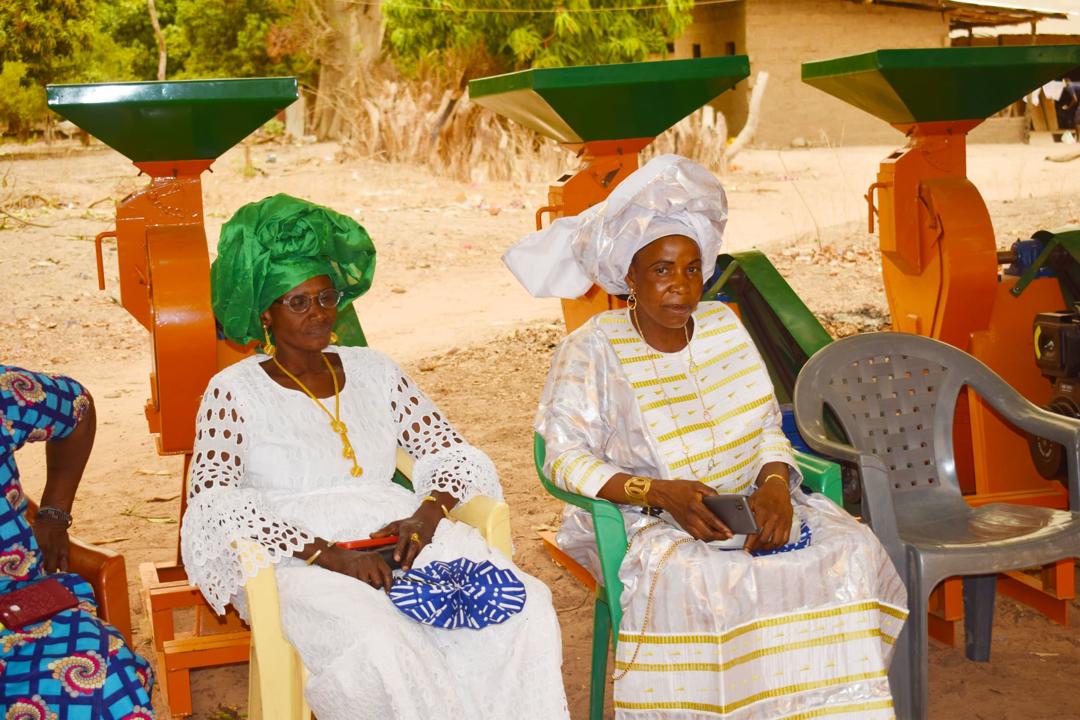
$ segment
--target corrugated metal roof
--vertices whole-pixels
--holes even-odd
[[[1050,18],[1067,19],[1080,10],[1080,0],[1035,0],[1028,2],[1021,0],[872,0],[880,4],[893,5],[939,11],[946,15],[951,29],[960,29],[1018,24]]]

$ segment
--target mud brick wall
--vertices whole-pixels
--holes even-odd
[[[765,95],[756,143],[763,146],[788,147],[794,138],[801,137],[813,146],[833,145],[902,144],[902,135],[882,121],[801,82],[801,63],[808,60],[825,59],[887,48],[924,47],[943,47],[948,45],[948,26],[940,13],[898,7],[858,4],[845,0],[751,0],[745,3],[746,52],[750,55],[752,75],[761,70],[768,70],[770,77]]]

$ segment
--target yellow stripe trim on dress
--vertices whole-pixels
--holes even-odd
[[[725,452],[756,438],[761,435],[761,429],[759,428],[746,435],[723,445],[711,449],[686,458],[670,465],[672,470],[682,467],[706,458],[721,452]]]
[[[552,473],[553,478],[561,477],[563,487],[566,488],[570,487],[570,480],[574,469],[584,461],[592,456],[587,453],[582,451],[575,457],[560,475],[557,474],[557,469],[553,464]],[[561,461],[571,453],[567,453],[559,458],[557,462]]]
[[[627,669],[644,672],[722,672],[754,660],[795,650],[845,643],[851,641],[872,638],[882,639],[889,637],[877,627],[865,630],[834,634],[809,640],[797,641],[760,649],[736,657],[724,663],[691,662],[685,663],[662,663],[648,664],[636,662],[631,667],[629,663],[616,660],[615,667],[620,670]]]
[[[769,394],[760,398],[733,409],[709,421],[688,425],[657,437],[658,442],[662,442],[699,430],[714,427],[724,421],[749,411],[766,404],[772,399],[773,395]]]
[[[602,460],[596,459],[594,463],[584,470],[579,481],[574,486],[579,494],[582,494],[582,489],[584,484],[597,469],[604,464]]]
[[[720,306],[714,307],[701,312],[697,314],[697,319],[700,320],[711,316],[720,313],[722,313],[728,310],[727,306],[721,305]]]
[[[772,690],[767,690],[726,705],[680,701],[649,703],[641,703],[621,701],[613,702],[616,709],[636,710],[692,710],[722,714],[732,712],[765,699],[782,697],[809,690],[885,677],[887,673],[885,670],[876,671],[823,680],[794,684]]]
[[[678,373],[680,374],[634,382],[630,384],[636,389],[640,389],[660,385],[671,382],[679,382],[684,381],[688,378],[685,373]]]
[[[606,315],[599,318],[599,322],[604,323],[626,323],[627,321],[626,316],[619,314],[613,315]]]
[[[736,346],[713,357],[699,365],[699,369],[704,369],[733,355],[744,350],[749,346],[744,342]]]
[[[637,343],[642,341],[637,337],[613,338],[608,338],[610,343],[614,345],[629,344]]]
[[[864,712],[868,711],[892,708],[894,702],[890,699],[854,704],[818,708],[810,711],[787,716],[782,720],[810,720],[821,717],[847,713]]]
[[[567,458],[575,455],[574,451],[568,451],[559,456],[552,465],[551,469],[551,473],[553,480],[558,473],[561,467],[565,462]]]
[[[720,634],[652,635],[619,633],[619,642],[668,645],[673,644],[722,644],[747,633],[766,628],[777,627],[795,622],[808,621],[876,610],[900,619],[907,618],[907,612],[892,607],[878,601],[865,601],[859,603],[822,610],[778,616],[749,623]]]
[[[619,357],[619,361],[623,365],[660,359],[662,358],[662,355],[657,353],[648,353],[650,354],[626,357]]]
[[[707,331],[703,331],[700,335],[695,335],[695,339],[699,337],[704,338],[712,337],[721,334],[732,331],[736,329],[736,325],[732,323],[720,326]]]
[[[661,407],[665,405],[672,405],[695,399],[697,397],[696,393],[693,393],[671,398],[665,398],[642,405],[640,409],[644,412]]]
[[[705,388],[702,395],[706,395],[727,384],[754,372],[761,370],[762,368],[760,364],[754,364],[736,372]]]

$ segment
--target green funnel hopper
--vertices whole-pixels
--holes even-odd
[[[803,63],[802,80],[894,125],[948,121],[981,121],[1049,81],[1061,78],[1080,64],[1080,45],[1030,46],[883,50],[836,59]]]
[[[214,160],[297,99],[297,80],[290,78],[234,79],[56,85],[47,86],[48,105],[53,110],[135,162]]]
[[[570,144],[599,141],[655,137],[695,110],[734,86],[749,74],[749,59],[745,56],[720,57],[592,66],[533,69],[469,81],[469,94],[471,100],[561,143]]]

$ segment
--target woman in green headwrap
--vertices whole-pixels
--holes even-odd
[[[350,302],[371,287],[376,252],[365,230],[352,219],[303,200],[281,194],[243,207],[222,228],[218,257],[211,269],[213,309],[226,337],[240,343],[259,342],[261,352],[218,373],[209,384],[198,415],[188,503],[182,527],[182,551],[189,577],[219,613],[229,603],[240,604],[246,578],[268,563],[275,562],[284,630],[311,672],[305,693],[319,719],[468,717],[548,720],[567,717],[561,674],[560,634],[547,588],[486,545],[475,529],[445,519],[452,506],[478,495],[503,497],[495,469],[485,454],[468,444],[393,361],[370,348],[338,346],[335,334],[353,341],[362,340]],[[341,549],[337,541],[398,535],[392,555],[405,569],[465,558],[517,576],[528,596],[521,611],[478,630],[449,630],[418,623],[386,597],[394,580],[386,560],[377,553]],[[415,458],[412,492],[392,482],[399,447]]]

